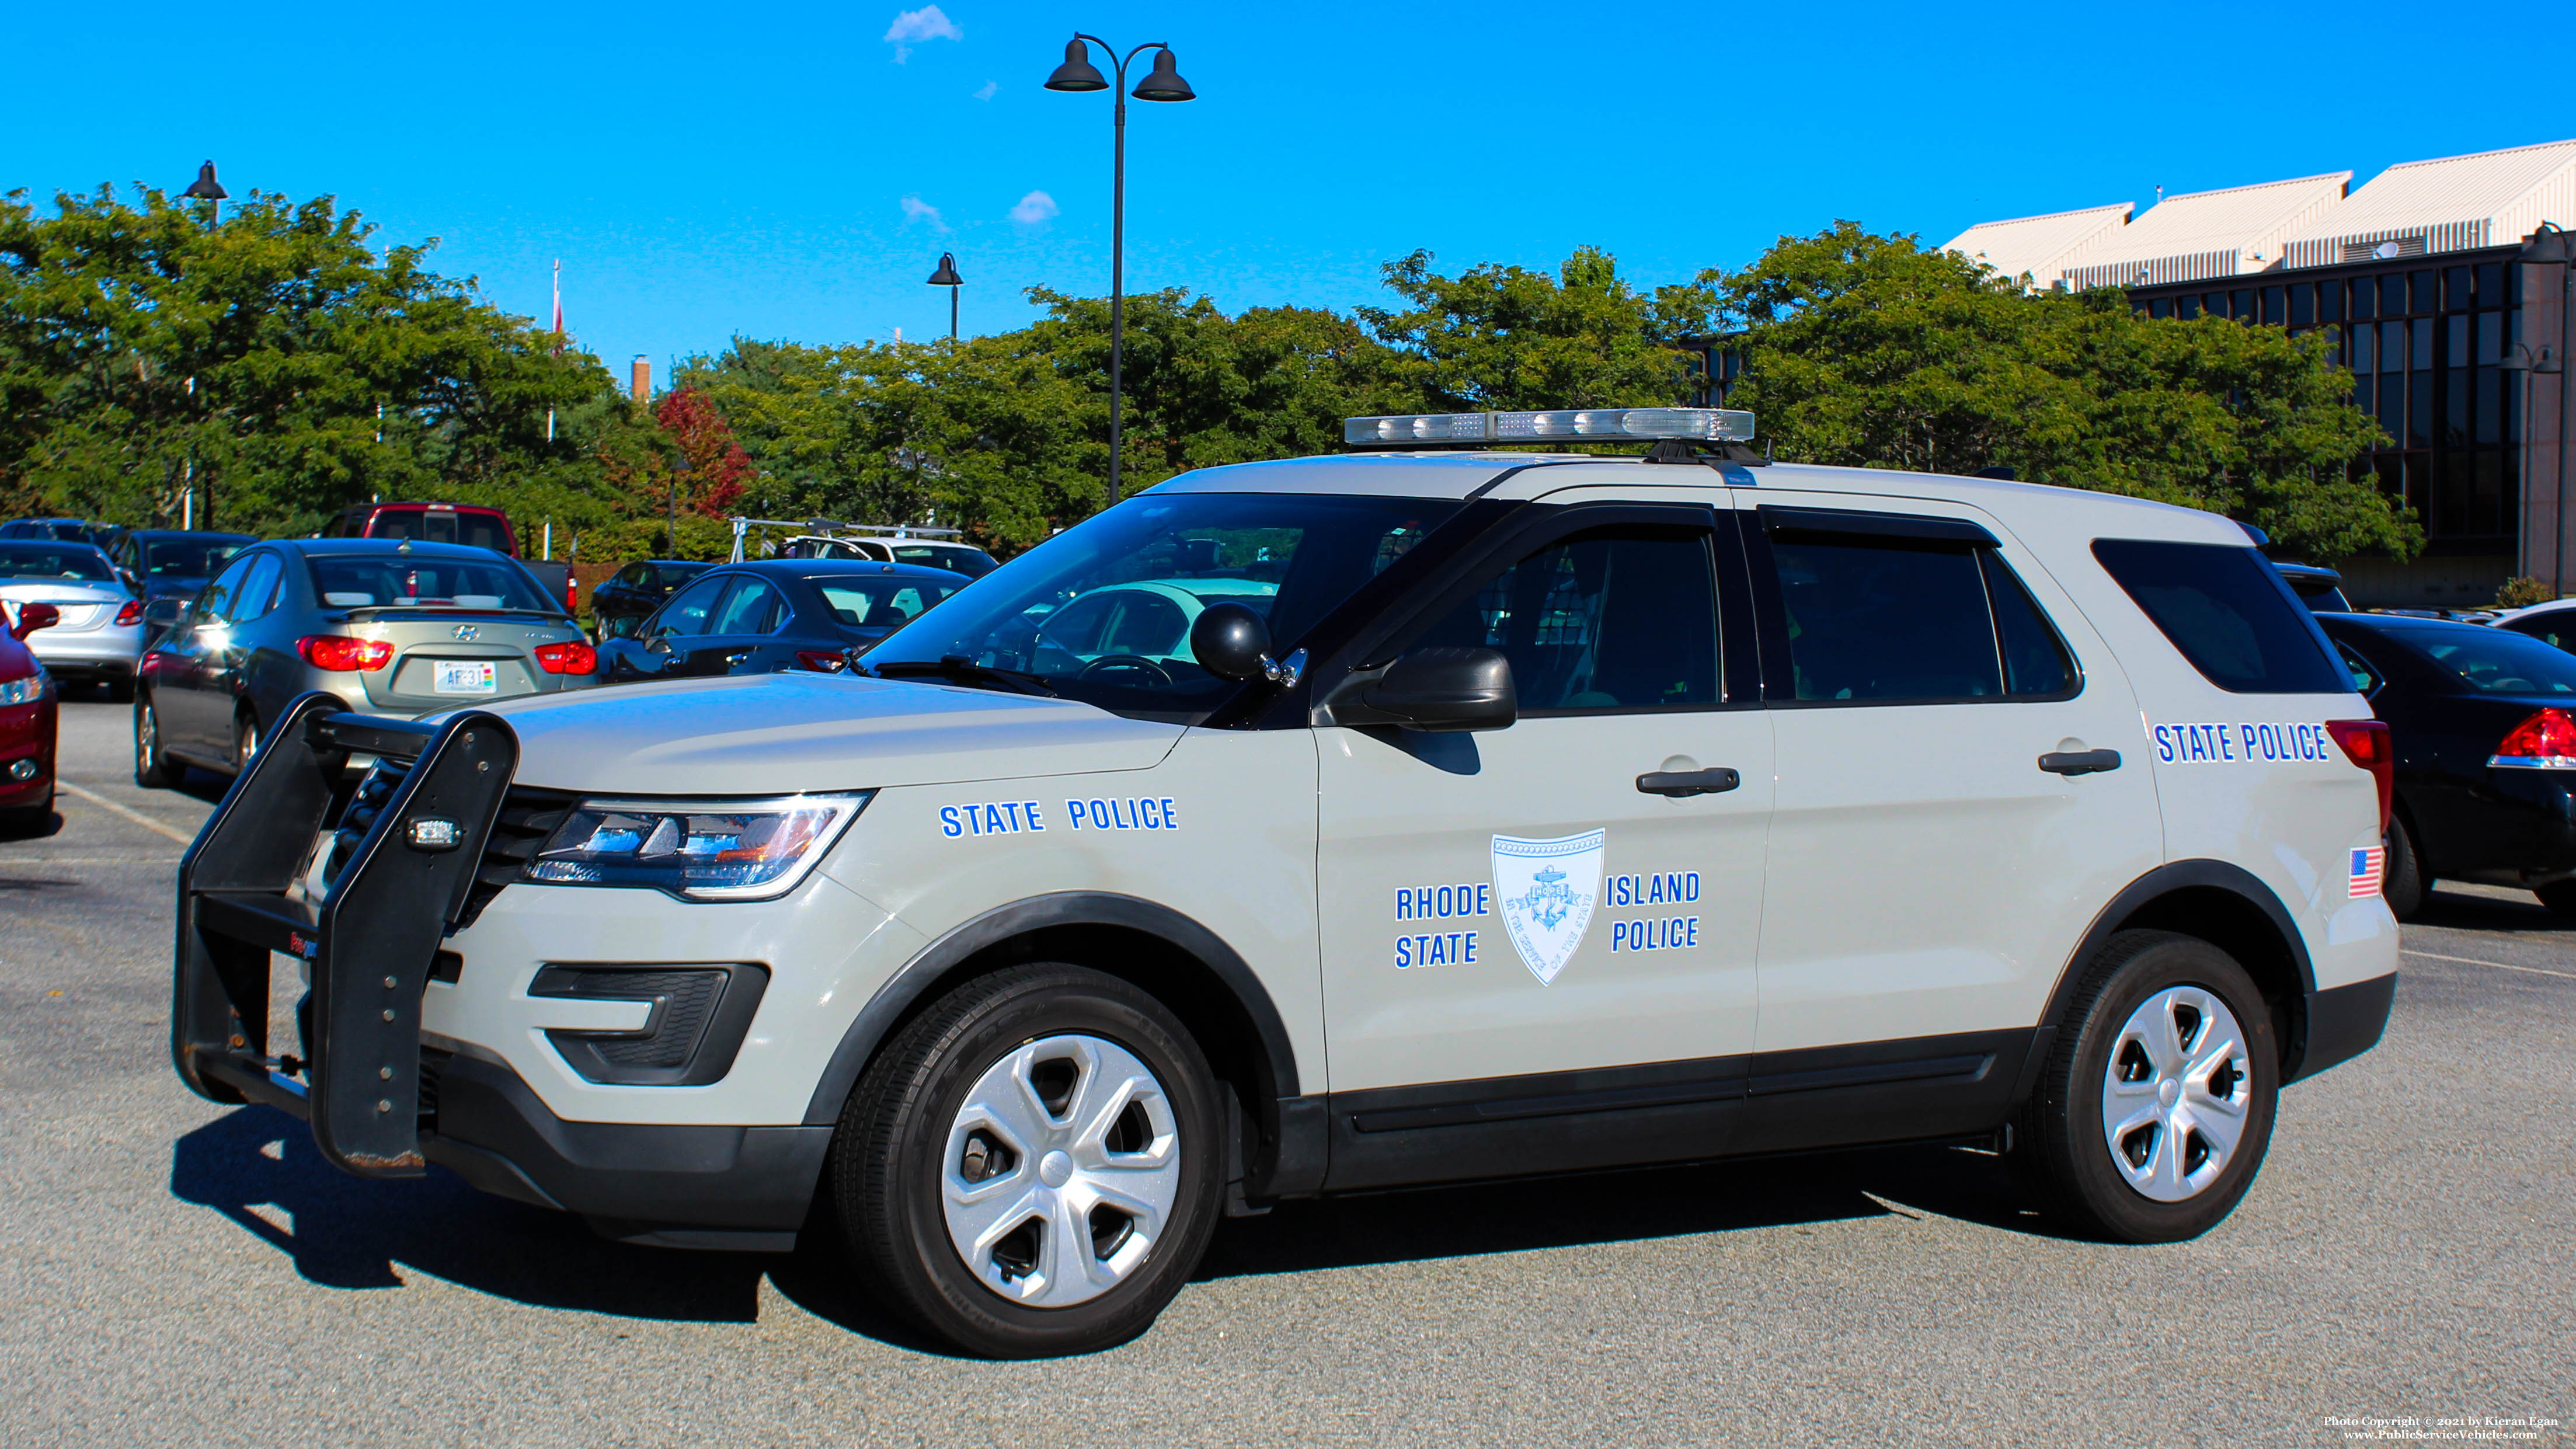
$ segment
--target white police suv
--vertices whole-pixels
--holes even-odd
[[[866,654],[850,673],[694,680],[511,701],[418,724],[352,716],[308,695],[210,820],[182,867],[174,1036],[178,1072],[202,1095],[298,1112],[333,1162],[370,1177],[447,1167],[487,1191],[581,1214],[607,1235],[657,1245],[781,1249],[802,1229],[840,1234],[879,1296],[965,1349],[1002,1356],[1084,1351],[1139,1333],[1191,1275],[1219,1217],[1320,1193],[1866,1143],[1957,1140],[2003,1149],[2066,1223],[2115,1241],[2179,1240],[2217,1223],[2249,1188],[2273,1129],[2276,1091],[2372,1046],[2389,1014],[2399,943],[2379,892],[2391,749],[2314,623],[2238,525],[2202,512],[2014,482],[1763,464],[1743,413],[1660,409],[1353,419],[1353,443],[1448,446],[1201,469],[1154,487],[997,569]],[[266,1018],[272,952],[298,958],[310,989],[292,1025]],[[1479,444],[1650,439],[1644,458],[1481,450]]]

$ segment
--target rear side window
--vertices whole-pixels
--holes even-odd
[[[2332,655],[2312,616],[2253,547],[2143,540],[2100,539],[2092,545],[2096,558],[2193,666],[2212,683],[2229,692],[2279,694],[2341,694],[2351,692],[2351,680]]]
[[[1771,547],[1783,594],[1796,698],[1811,701],[1938,701],[2064,695],[2076,687],[2075,671],[2064,646],[2020,581],[1991,549],[1958,541],[1894,536],[1786,532],[1775,536]]]

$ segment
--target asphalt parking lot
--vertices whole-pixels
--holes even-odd
[[[2196,1243],[2141,1249],[2059,1239],[2019,1212],[1991,1159],[1953,1150],[1895,1150],[1292,1205],[1222,1229],[1209,1265],[1147,1338],[1096,1357],[1027,1365],[964,1361],[921,1346],[839,1290],[827,1250],[770,1259],[605,1245],[568,1218],[477,1195],[450,1176],[366,1184],[320,1164],[300,1123],[262,1108],[221,1108],[187,1095],[168,1068],[166,1020],[173,866],[220,786],[153,792],[132,785],[125,707],[66,704],[59,832],[0,842],[0,1434],[8,1444],[1088,1444],[2332,1443],[2358,1432],[2333,1418],[2576,1417],[2576,941],[2525,895],[2449,887],[2412,927],[2390,1036],[2375,1052],[2285,1094],[2270,1163],[2234,1218]]]

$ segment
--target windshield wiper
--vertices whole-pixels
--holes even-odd
[[[1007,692],[1054,698],[1061,696],[1035,675],[978,664],[966,656],[951,654],[934,661],[900,660],[866,663],[861,666],[878,678],[935,677],[964,683],[985,682],[998,685]]]

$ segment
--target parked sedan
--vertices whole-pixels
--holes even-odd
[[[2402,616],[2325,613],[2317,616],[2379,718],[2390,726],[2397,751],[2394,802],[2387,842],[2385,896],[2401,919],[2414,913],[2437,878],[2447,878],[2532,890],[2555,913],[2576,917],[2576,657],[2518,633],[2490,627]]]
[[[39,603],[22,608],[16,623],[0,634],[0,835],[43,834],[52,824],[59,707],[52,681],[23,640],[52,623],[50,606]]]
[[[600,647],[602,677],[608,682],[795,670],[838,672],[847,667],[847,651],[871,645],[967,585],[967,578],[950,570],[855,560],[779,559],[724,566],[691,582],[648,619],[634,637],[608,639]]]
[[[0,540],[0,602],[15,620],[15,610],[29,602],[52,603],[60,612],[59,622],[46,630],[31,646],[50,674],[64,687],[84,691],[103,683],[114,701],[130,700],[142,638],[143,607],[97,548],[84,542]]]
[[[192,603],[164,605],[177,615],[144,655],[134,717],[136,778],[147,787],[173,783],[183,763],[237,773],[290,700],[309,689],[336,692],[355,712],[407,717],[508,697],[594,684],[595,654],[579,627],[519,562],[477,547],[390,540],[306,539],[266,542],[242,551]]]
[[[135,530],[122,535],[107,549],[111,562],[130,590],[148,604],[164,597],[190,598],[199,592],[234,554],[258,540],[250,535],[180,530]]]
[[[2492,620],[2492,626],[2531,637],[2560,650],[2576,655],[2576,600],[2561,600],[2502,613]]]
[[[628,564],[593,588],[591,606],[602,639],[633,636],[637,625],[665,602],[673,591],[715,566],[709,563],[669,560],[645,560]]]

